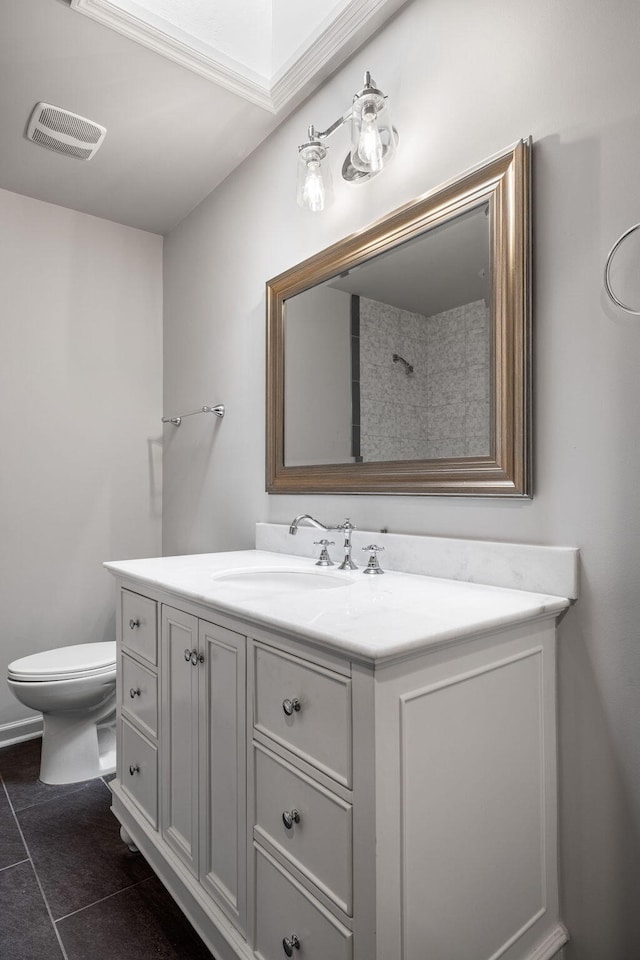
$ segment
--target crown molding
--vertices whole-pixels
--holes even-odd
[[[271,112],[275,112],[268,82],[254,74],[248,68],[212,47],[203,43],[170,25],[166,24],[173,32],[169,33],[159,25],[164,22],[158,17],[154,25],[142,18],[148,13],[133,2],[128,5],[138,11],[138,15],[124,10],[113,0],[71,0],[71,8],[131,39],[239,96]]]
[[[353,0],[332,20],[323,24],[315,31],[274,76],[264,79],[244,65],[230,58],[212,46],[203,43],[158,18],[152,23],[148,22],[148,12],[129,0],[129,10],[122,9],[115,0],[70,0],[71,8],[137,42],[267,111],[277,113],[294,107],[401,8],[408,0]]]
[[[304,45],[273,77],[270,92],[276,112],[291,104],[299,101],[343,63],[394,14],[405,4],[408,0],[353,0],[332,20],[310,35]]]

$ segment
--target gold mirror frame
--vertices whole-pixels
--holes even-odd
[[[368,228],[337,243],[267,282],[267,423],[266,490],[271,493],[325,493],[398,494],[497,497],[531,497],[530,410],[530,140],[520,142],[478,168],[404,206]],[[488,201],[491,209],[491,239],[492,423],[490,456],[482,457],[290,466],[284,463],[284,301]]]

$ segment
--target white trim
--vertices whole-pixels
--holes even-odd
[[[227,56],[212,46],[201,42],[159,18],[152,18],[148,11],[129,0],[128,8],[138,14],[124,10],[113,0],[71,0],[71,8],[139,43],[273,114],[287,107],[291,108],[340,65],[405,4],[408,0],[353,0],[330,21],[321,25],[274,75],[264,78],[243,64]]]
[[[354,0],[333,19],[310,35],[305,43],[271,78],[270,93],[274,107],[277,112],[287,105],[302,92],[308,93],[359,48],[385,22],[405,4],[407,0]]]
[[[0,725],[0,747],[5,747],[42,736],[43,724],[42,715],[35,716],[5,724]]]
[[[565,926],[559,921],[545,938],[528,957],[527,960],[552,960],[552,958],[562,956],[558,953],[569,940],[569,935]]]
[[[189,37],[189,44],[123,10],[110,0],[71,0],[71,8],[82,13],[140,44],[253,103],[274,113],[270,90],[266,81],[260,82],[253,73],[250,78],[249,69],[216,51],[215,58],[207,52],[207,47],[203,44],[196,50],[197,39]]]

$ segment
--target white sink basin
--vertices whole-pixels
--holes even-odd
[[[254,568],[221,573],[214,576],[215,581],[247,588],[280,592],[290,592],[302,590],[318,590],[333,589],[352,585],[353,581],[348,575],[343,574],[314,571],[267,568],[261,569]]]

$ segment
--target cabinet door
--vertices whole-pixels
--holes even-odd
[[[198,695],[199,677],[203,666],[198,661],[198,620],[194,617],[164,605],[162,609],[162,649],[161,672],[162,699],[161,720],[162,739],[161,754],[162,803],[161,811],[162,833],[165,840],[194,874],[198,876],[198,798],[199,778],[198,755]]]
[[[255,819],[254,836],[261,842],[272,846],[327,895],[346,915],[352,915],[352,889],[353,873],[352,850],[352,806],[256,742],[254,750],[255,792]],[[295,813],[296,817],[285,823],[285,813]]]
[[[261,960],[283,960],[285,955],[315,960],[353,960],[353,933],[341,923],[295,880],[287,874],[287,870],[257,844],[255,848],[257,894],[256,899],[256,933],[255,956]],[[285,947],[285,940],[289,940],[288,951]],[[394,960],[399,954],[393,953]],[[384,960],[392,960],[391,955]]]
[[[352,785],[352,761],[351,680],[316,664],[256,642],[253,647],[255,680],[254,701],[254,720],[255,728],[307,762],[313,765],[348,788]]]
[[[121,748],[122,766],[121,783],[124,790],[133,800],[151,824],[157,830],[157,747],[144,737],[130,724],[126,720],[122,720],[122,729]]]
[[[201,882],[239,929],[244,930],[246,926],[246,702],[245,687],[246,637],[211,623],[200,621],[200,649],[205,657],[200,673],[200,711],[201,831]]]
[[[121,592],[121,637],[123,646],[134,652],[138,656],[147,661],[153,666],[157,666],[157,603],[153,600],[123,588]]]
[[[120,707],[122,716],[127,718],[147,736],[157,740],[158,732],[157,676],[126,654],[122,654],[121,663]]]

